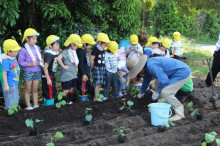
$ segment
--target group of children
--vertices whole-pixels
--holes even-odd
[[[80,101],[89,101],[88,96],[88,92],[91,86],[91,80],[90,72],[92,72],[92,77],[94,89],[94,101],[102,101],[108,99],[111,86],[112,88],[112,97],[118,97],[126,94],[126,90],[128,87],[130,80],[127,76],[129,71],[126,67],[126,59],[132,56],[139,57],[145,53],[149,58],[157,56],[171,57],[168,50],[171,43],[168,39],[163,39],[160,44],[155,36],[149,38],[145,48],[143,48],[138,42],[138,35],[130,35],[130,42],[127,46],[119,48],[118,43],[110,40],[107,34],[99,32],[96,43],[93,36],[89,34],[85,34],[81,37],[76,34],[71,34],[64,43],[65,48],[61,51],[59,50],[60,40],[59,36],[51,35],[46,38],[46,47],[42,56],[40,47],[36,45],[39,34],[36,30],[29,28],[25,30],[21,47],[18,44],[15,40],[9,39],[4,41],[3,46],[4,53],[2,63],[2,68],[4,87],[5,109],[12,108],[14,103],[19,104],[19,93],[18,89],[20,70],[21,65],[23,72],[23,79],[25,82],[25,90],[24,97],[26,105],[26,110],[31,110],[38,107],[38,90],[39,82],[42,78],[42,88],[45,106],[54,105],[54,99],[57,93],[56,86],[56,79],[55,75],[59,64],[60,70],[59,74],[61,79],[61,84],[63,92],[68,104],[73,104],[73,92],[78,89],[80,96]],[[175,32],[173,35],[174,39],[172,57],[179,59],[181,45],[179,32]],[[33,102],[32,106],[30,102],[30,93],[32,90]],[[102,87],[104,97],[100,98],[99,94]],[[88,50],[94,45],[96,46],[92,49],[91,55],[88,54]],[[141,82],[141,78],[137,76],[135,80]],[[43,68],[43,72],[41,74],[41,68]],[[16,57],[18,54],[18,62]]]

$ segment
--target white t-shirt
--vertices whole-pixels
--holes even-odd
[[[105,52],[105,66],[107,71],[112,73],[116,73],[117,71],[117,62],[118,54],[117,53],[113,54],[108,53],[110,52]]]
[[[172,44],[173,50],[175,46],[176,50],[175,54],[172,55],[175,55],[180,56],[180,50],[182,46],[181,41],[177,41],[173,42],[173,46]]]
[[[135,48],[142,52],[143,54],[143,48],[142,47],[139,43],[134,46],[133,45],[129,43],[129,44],[126,49],[126,51],[130,50],[131,48]],[[136,55],[139,59],[140,55],[140,54],[134,50],[133,50],[128,54],[128,58],[133,55]]]
[[[154,48],[152,54],[156,54],[166,57],[170,57],[170,54],[168,50],[166,52],[159,49],[160,48],[156,48],[155,50]],[[166,53],[166,56],[165,54]]]

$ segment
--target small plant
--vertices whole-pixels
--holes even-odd
[[[64,137],[62,133],[62,132],[57,131],[54,136],[55,137],[50,138],[50,142],[49,144],[48,142],[46,146],[54,146],[53,139],[56,138],[60,139]]]
[[[131,108],[134,104],[132,101],[128,100],[127,103],[127,107],[124,101],[124,105],[118,109],[123,110],[125,108],[127,108],[127,110],[130,110],[130,116],[135,116],[136,115],[136,111],[131,109]]]
[[[92,108],[86,108],[85,111],[85,119],[83,120],[83,124],[84,126],[88,126],[90,123],[92,119],[92,114],[88,114],[90,113],[88,112],[92,110]]]
[[[66,105],[66,101],[64,100],[62,100],[65,95],[65,94],[61,92],[57,95],[59,96],[57,97],[59,102],[57,104],[56,102],[56,107],[58,108],[62,108],[60,107]]]
[[[204,117],[202,113],[198,113],[198,109],[194,109],[193,106],[193,102],[191,102],[193,101],[189,102],[187,106],[190,108],[192,118],[196,113],[197,117],[197,120],[202,120]]]
[[[119,136],[118,137],[118,143],[124,143],[126,139],[126,137],[124,132],[127,131],[128,132],[132,132],[132,130],[130,128],[121,127],[113,129],[113,132],[118,132]]]
[[[8,110],[8,115],[10,116],[14,114],[16,110],[18,113],[18,108],[16,107],[18,107],[16,103],[14,101],[13,107],[9,109]]]
[[[101,88],[99,89],[99,93],[96,93],[97,99],[101,99],[105,96],[104,95],[100,93],[100,92],[104,90],[105,89]]]
[[[29,127],[30,127],[30,136],[36,136],[38,132],[37,131],[37,127],[34,126],[35,124],[43,121],[43,120],[36,119],[35,122],[31,119],[26,119],[25,122],[26,126]]]
[[[174,126],[176,125],[172,122],[170,121],[166,122],[164,122],[163,125],[159,125],[158,128],[158,132],[164,132],[166,128],[169,128],[171,126],[169,125]]]
[[[213,131],[214,132],[206,133],[205,136],[205,142],[202,143],[202,146],[207,146],[205,145],[212,143],[210,142],[216,141],[217,146],[220,146],[220,139],[215,137],[217,136],[217,133]]]
[[[139,95],[140,89],[136,88],[132,85],[131,86],[129,90],[130,95],[131,94],[133,98],[137,98],[138,93]]]

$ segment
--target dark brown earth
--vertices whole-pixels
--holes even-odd
[[[53,139],[56,146],[84,145],[97,146],[118,145],[117,140],[118,134],[111,131],[115,128],[122,126],[128,127],[134,131],[125,135],[127,138],[126,143],[120,145],[129,146],[144,146],[148,145],[177,146],[182,145],[197,146],[201,145],[201,142],[204,138],[205,133],[214,131],[218,133],[220,138],[220,110],[215,108],[210,101],[212,95],[211,88],[204,88],[205,85],[203,80],[197,79],[193,79],[194,83],[194,90],[191,96],[184,101],[186,118],[182,120],[175,122],[176,126],[168,128],[164,133],[157,133],[157,127],[152,126],[150,122],[150,114],[148,111],[147,105],[151,102],[150,95],[145,95],[145,97],[141,99],[134,99],[129,95],[119,98],[110,99],[101,103],[90,101],[92,102],[76,103],[72,105],[67,105],[59,109],[55,108],[55,106],[45,107],[41,107],[32,111],[28,111],[22,110],[9,118],[6,111],[0,111],[0,145],[2,146],[6,145],[21,146],[27,145],[30,146],[34,145],[39,146],[46,145],[50,140],[56,131],[60,131],[64,134],[64,139]],[[45,121],[36,125],[39,131],[38,136],[29,136],[28,128],[25,125],[25,120],[29,118],[36,119],[42,119]],[[204,114],[205,118],[201,121],[196,120],[196,118],[190,116],[190,112],[186,106],[191,100],[195,103],[195,108],[199,108],[199,112]],[[128,111],[119,111],[119,107],[123,106],[123,100],[130,100],[134,101],[133,109],[136,109],[137,115],[131,118]],[[91,112],[93,119],[90,126],[82,126],[82,121],[84,118],[84,111],[86,107],[94,108]],[[220,87],[216,87],[216,91],[220,91]]]

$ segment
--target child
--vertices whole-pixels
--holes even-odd
[[[24,96],[27,108],[25,109],[27,110],[31,110],[35,108],[38,108],[38,88],[39,82],[41,79],[41,70],[40,65],[42,65],[43,61],[41,56],[41,52],[40,47],[36,45],[37,41],[37,36],[39,36],[39,33],[35,30],[31,28],[29,28],[25,30],[22,42],[23,43],[23,47],[22,48],[19,52],[18,62],[21,67],[22,65],[23,71],[24,69],[23,78],[25,82],[25,92]],[[33,99],[33,107],[31,106],[30,101],[30,93],[32,89]]]
[[[137,57],[141,57],[139,56],[143,55],[143,49],[139,43],[138,42],[138,36],[134,34],[130,36],[130,43],[127,47],[126,50],[126,54],[128,58],[131,56],[136,55]]]
[[[117,68],[118,48],[118,44],[114,41],[110,41],[107,47],[107,51],[105,53],[105,67],[107,71],[106,83],[104,87],[104,94],[103,100],[107,100],[109,95],[109,90],[112,85],[112,97],[118,97],[118,85]]]
[[[105,54],[104,50],[107,46],[107,45],[110,41],[107,35],[108,34],[103,33],[99,33],[97,38],[97,42],[96,46],[93,50],[91,54],[90,60],[91,68],[91,69],[93,73],[93,83],[95,87],[95,90],[94,101],[102,101],[102,100],[97,98],[97,94],[101,91],[98,90],[105,84],[106,77],[105,60]]]
[[[158,39],[155,37],[150,37],[148,40],[146,46],[145,44],[146,47],[144,49],[144,54],[146,54],[149,59],[151,54],[152,56],[153,49],[156,49],[158,44]]]
[[[80,101],[89,101],[88,97],[89,96],[85,94],[90,90],[90,64],[89,57],[87,51],[89,49],[96,43],[94,40],[94,38],[89,34],[85,34],[81,37],[82,41],[82,48],[77,49],[77,55],[79,60],[78,71],[78,88],[80,95]]]
[[[13,106],[15,102],[18,107],[19,99],[19,92],[18,87],[20,71],[20,68],[17,61],[16,57],[18,54],[18,52],[21,48],[15,40],[9,39],[7,40],[5,40],[3,44],[4,54],[7,55],[2,61],[2,68],[4,87],[4,92],[5,108],[8,109],[13,107]]]
[[[54,99],[56,95],[56,83],[55,72],[56,74],[58,64],[57,63],[57,59],[59,52],[58,53],[59,47],[59,37],[58,37],[54,35],[51,35],[47,37],[46,42],[47,45],[44,58],[44,71],[42,74],[42,88],[44,100],[44,104],[45,106],[54,105]]]
[[[63,91],[64,94],[67,98],[67,102],[68,104],[72,104],[73,96],[73,88],[74,90],[77,86],[76,84],[77,74],[77,66],[79,63],[78,56],[77,58],[76,50],[78,47],[82,47],[81,40],[80,36],[76,34],[71,34],[65,42],[64,44],[65,48],[62,52],[58,57],[58,63],[59,63],[61,67],[60,70],[61,84]]]
[[[181,41],[181,36],[179,32],[174,32],[173,35],[173,39],[174,41],[172,47],[173,48],[171,57],[172,57],[179,60],[180,54],[180,50],[182,46]]]
[[[159,44],[159,48],[154,49],[152,53],[152,55],[153,57],[158,56],[170,57],[169,51],[168,50],[171,45],[171,43],[169,39],[163,39],[161,43]]]

